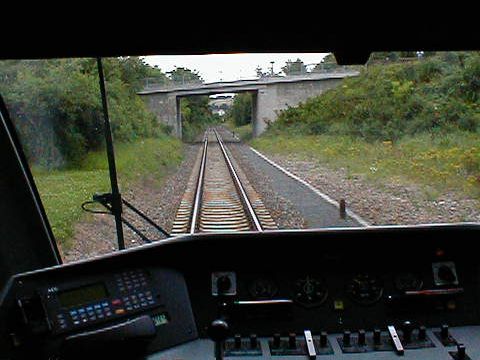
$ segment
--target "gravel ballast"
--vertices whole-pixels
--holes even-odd
[[[348,208],[352,210],[372,225],[404,225],[436,223],[471,222],[480,222],[480,201],[473,199],[467,199],[456,193],[446,193],[433,200],[428,198],[414,185],[405,186],[405,184],[392,183],[388,184],[373,184],[359,176],[353,177],[347,175],[347,171],[341,168],[333,170],[314,160],[304,160],[292,155],[284,156],[265,154],[271,159],[284,168],[299,177],[305,180],[319,190],[336,200],[345,199]]]
[[[166,177],[160,186],[154,182],[147,179],[132,186],[122,194],[125,199],[148,216],[168,232],[170,231],[177,209],[186,187],[187,182],[197,154],[199,146],[195,145],[185,145],[185,158],[176,171]],[[109,253],[117,249],[115,225],[113,217],[109,215],[92,215],[76,224],[74,237],[70,240],[72,244],[71,248],[63,254],[64,261],[69,262]],[[143,221],[124,206],[124,216],[127,220],[146,233],[149,238],[155,240],[164,238],[164,236]],[[126,248],[145,244],[137,235],[125,225],[123,226]]]

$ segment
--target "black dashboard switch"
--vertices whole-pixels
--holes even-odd
[[[419,328],[418,333],[418,340],[424,341],[425,339],[426,341],[426,327],[423,325],[422,324]]]
[[[279,333],[276,333],[273,335],[273,339],[272,344],[273,348],[278,349],[280,347],[281,337]]]
[[[351,344],[351,332],[349,330],[345,330],[343,333],[343,346],[345,347],[349,347]]]
[[[465,360],[466,358],[466,348],[464,344],[458,344],[457,346],[457,350],[456,359],[459,360]]]
[[[366,344],[366,339],[365,330],[361,329],[358,332],[358,337],[357,344],[360,346],[365,346]]]
[[[440,334],[441,338],[445,340],[449,338],[449,326],[446,324],[442,324],[440,330]]]
[[[405,343],[409,343],[411,342],[413,327],[412,323],[409,321],[404,321],[402,325],[402,328],[403,340]]]
[[[320,342],[319,340],[320,347],[324,348],[325,347],[327,346],[327,333],[326,331],[322,331],[320,334]]]
[[[380,345],[381,343],[381,330],[379,329],[374,329],[373,332],[373,339],[374,345]]]
[[[240,334],[235,334],[234,337],[234,345],[236,349],[240,349],[241,347],[242,339]]]
[[[256,334],[251,334],[250,337],[250,348],[252,349],[256,349],[258,345],[258,341],[257,336]]]
[[[296,349],[296,334],[294,333],[289,333],[288,338],[288,344],[290,349]]]

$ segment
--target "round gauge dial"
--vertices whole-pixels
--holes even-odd
[[[249,292],[251,296],[255,299],[259,300],[266,299],[270,299],[274,297],[278,292],[278,288],[276,284],[273,280],[266,278],[257,278],[250,283],[249,288]]]
[[[423,282],[420,278],[420,277],[413,273],[400,273],[395,277],[394,282],[396,289],[400,291],[413,291],[420,290],[423,286]]]
[[[375,303],[382,297],[383,293],[383,285],[381,281],[376,277],[369,274],[359,274],[353,277],[347,285],[347,293],[351,299],[358,303],[362,305],[370,305]]]
[[[326,299],[328,295],[328,290],[322,280],[310,276],[306,276],[305,278],[298,279],[295,283],[295,289],[294,298],[296,302],[300,304],[308,307],[317,306],[321,305]]]

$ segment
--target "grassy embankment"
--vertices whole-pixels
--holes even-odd
[[[72,245],[70,241],[74,231],[74,224],[88,215],[79,207],[83,202],[91,199],[93,193],[108,192],[110,188],[107,159],[105,151],[99,151],[88,154],[85,160],[78,169],[70,170],[57,170],[48,172],[40,169],[33,169],[33,174],[54,233],[62,248],[66,250]],[[153,180],[154,184],[160,185],[166,174],[178,165],[183,157],[183,147],[179,140],[166,136],[130,143],[124,143],[116,144],[115,150],[116,154],[116,163],[121,191],[124,191],[138,181],[145,179]]]
[[[226,121],[224,124],[227,128],[233,132],[243,141],[247,142],[253,139],[253,132],[252,125],[248,124],[240,126],[236,126],[233,121],[229,120],[231,121]]]
[[[480,198],[480,180],[478,172],[480,165],[480,136],[476,134],[458,132],[441,138],[433,138],[429,135],[424,134],[402,139],[395,144],[389,141],[369,143],[361,139],[337,135],[287,135],[267,136],[257,139],[252,142],[253,147],[267,154],[293,155],[300,159],[316,161],[334,170],[340,168],[345,169],[349,177],[359,176],[378,186],[393,183],[403,185],[417,185],[424,194],[426,199],[433,200],[446,191],[456,191],[473,198]]]
[[[466,55],[450,53],[411,64],[398,64],[374,66],[362,72],[359,77],[345,80],[342,85],[297,107],[286,110],[262,137],[252,141],[253,147],[270,154],[293,155],[300,158],[313,160],[333,169],[344,168],[349,176],[359,176],[376,185],[388,184],[415,185],[424,193],[426,199],[434,200],[446,192],[457,192],[464,197],[480,199],[480,56],[474,53]]]

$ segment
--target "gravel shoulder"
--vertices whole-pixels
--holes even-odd
[[[169,232],[176,214],[177,209],[187,185],[188,180],[198,149],[198,145],[185,145],[185,158],[176,171],[166,176],[161,185],[149,179],[145,179],[122,193],[124,198]],[[78,222],[75,227],[75,234],[72,240],[72,246],[68,251],[64,251],[63,258],[65,262],[69,262],[92,257],[108,253],[117,250],[115,226],[113,217],[109,215],[89,215],[84,219]],[[142,231],[150,238],[155,240],[162,239],[163,235],[147,224],[129,210],[124,207],[124,217]],[[123,227],[126,247],[135,247],[144,243],[134,232],[124,225]]]
[[[330,169],[314,159],[306,160],[292,154],[285,156],[281,156],[273,154],[264,154],[272,160],[292,173],[305,180],[324,193],[336,200],[345,199],[347,207],[362,217],[372,225],[415,224],[465,222],[480,222],[480,201],[473,199],[467,199],[455,193],[445,193],[435,199],[429,199],[414,185],[407,186],[394,182],[387,184],[373,184],[361,177],[348,176],[345,169]]]

